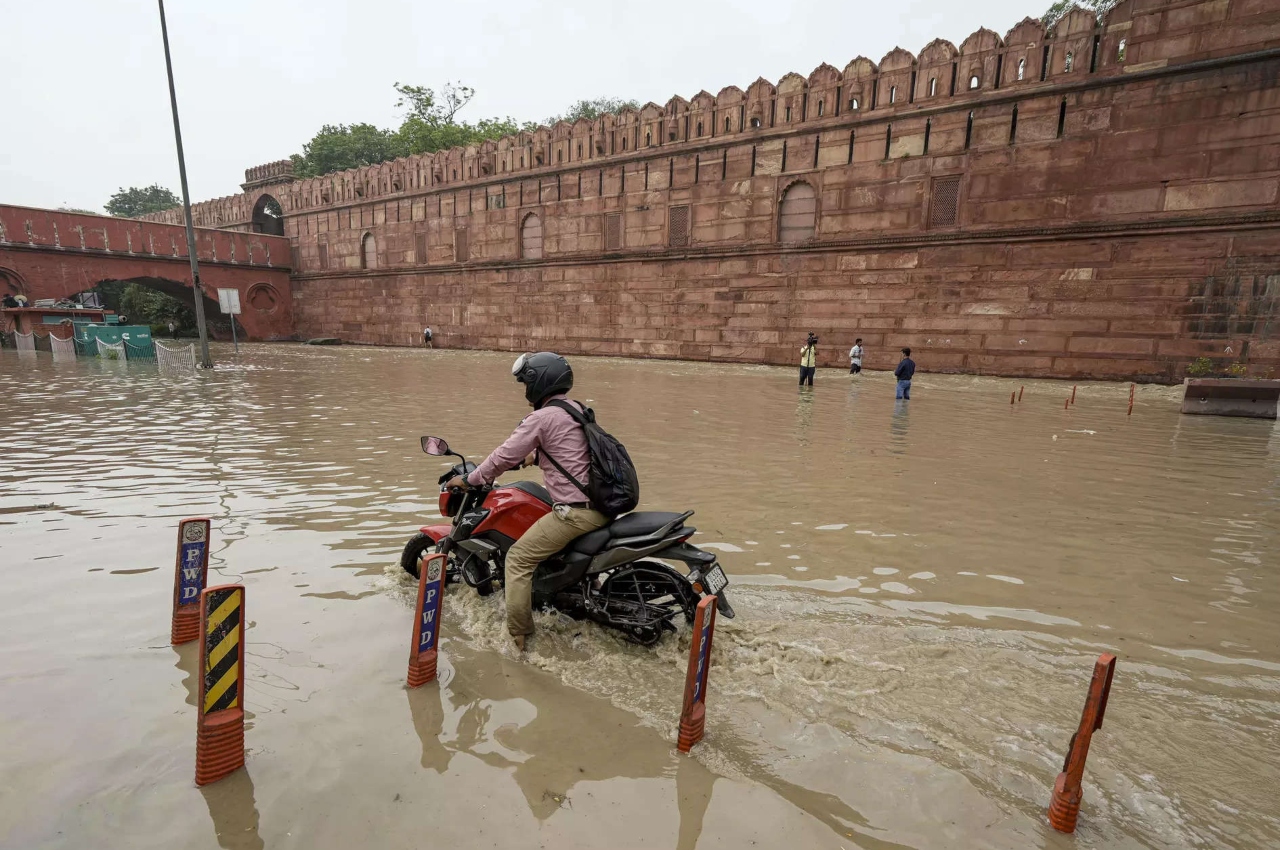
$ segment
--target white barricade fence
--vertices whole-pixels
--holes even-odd
[[[184,346],[171,348],[158,341],[154,342],[156,362],[160,372],[177,373],[193,373],[196,369],[195,346],[191,344]]]
[[[55,359],[74,359],[76,356],[76,346],[73,338],[68,338],[64,339],[51,335],[50,337],[51,349]]]
[[[99,357],[106,359],[117,360],[126,360],[126,355],[125,348],[123,342],[117,343],[107,343],[100,339],[97,339],[98,353]]]
[[[15,332],[15,340],[17,350],[23,352],[33,352],[36,350],[35,343],[35,338],[33,333],[29,333],[25,334],[20,332]]]

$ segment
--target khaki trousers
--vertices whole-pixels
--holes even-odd
[[[508,551],[505,561],[505,592],[508,632],[515,636],[532,634],[534,630],[531,593],[533,572],[540,563],[560,551],[575,538],[606,525],[610,520],[595,510],[580,508],[569,508],[563,520],[554,510],[536,521]]]

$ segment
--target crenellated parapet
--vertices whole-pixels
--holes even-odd
[[[1275,2],[1206,3],[1189,0],[1124,0],[1099,21],[1093,12],[1075,6],[1052,27],[1027,17],[1003,35],[982,27],[958,43],[936,38],[916,54],[897,46],[876,63],[860,55],[840,69],[824,62],[806,76],[788,72],[775,83],[759,78],[744,89],[729,85],[714,95],[702,90],[688,99],[676,95],[661,105],[654,102],[571,124],[563,122],[472,146],[416,155],[303,180],[294,179],[287,159],[247,170],[244,194],[205,201],[192,207],[196,226],[251,230],[255,208],[267,190],[280,204],[285,216],[385,196],[412,195],[546,173],[662,153],[690,151],[738,137],[773,137],[808,128],[818,131],[870,121],[890,121],[913,112],[952,104],[968,110],[1010,93],[1025,92],[1276,47],[1280,13]],[[171,210],[148,217],[156,221],[181,223],[181,210]]]

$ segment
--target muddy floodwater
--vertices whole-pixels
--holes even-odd
[[[648,650],[545,611],[530,652],[520,659],[505,640],[501,600],[454,586],[445,601],[440,685],[404,689],[415,585],[398,570],[399,550],[420,525],[438,521],[436,480],[446,464],[419,451],[417,436],[435,433],[476,459],[504,438],[527,410],[506,354],[282,345],[215,346],[216,372],[164,378],[150,365],[0,352],[0,846],[7,848],[871,848],[1273,848],[1280,845],[1280,432],[1269,422],[1178,415],[1179,388],[1141,387],[1127,417],[1128,384],[1082,384],[1068,410],[1069,383],[918,374],[910,403],[895,403],[890,375],[819,372],[814,390],[797,391],[793,369],[576,358],[576,392],[629,448],[643,479],[643,508],[695,511],[696,543],[720,555],[738,617],[718,623],[705,739],[688,758],[674,751],[689,629]],[[191,515],[212,517],[210,582],[246,585],[247,769],[203,790],[194,787],[195,648],[168,646],[176,522]],[[1120,657],[1104,727],[1094,735],[1077,835],[1060,836],[1043,816],[1099,652]]]

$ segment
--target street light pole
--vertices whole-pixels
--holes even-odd
[[[201,349],[201,367],[209,370],[214,367],[210,356],[204,311],[203,292],[199,274],[196,245],[182,142],[163,0],[158,0],[162,33],[180,176],[188,251],[192,278],[195,310]]]

